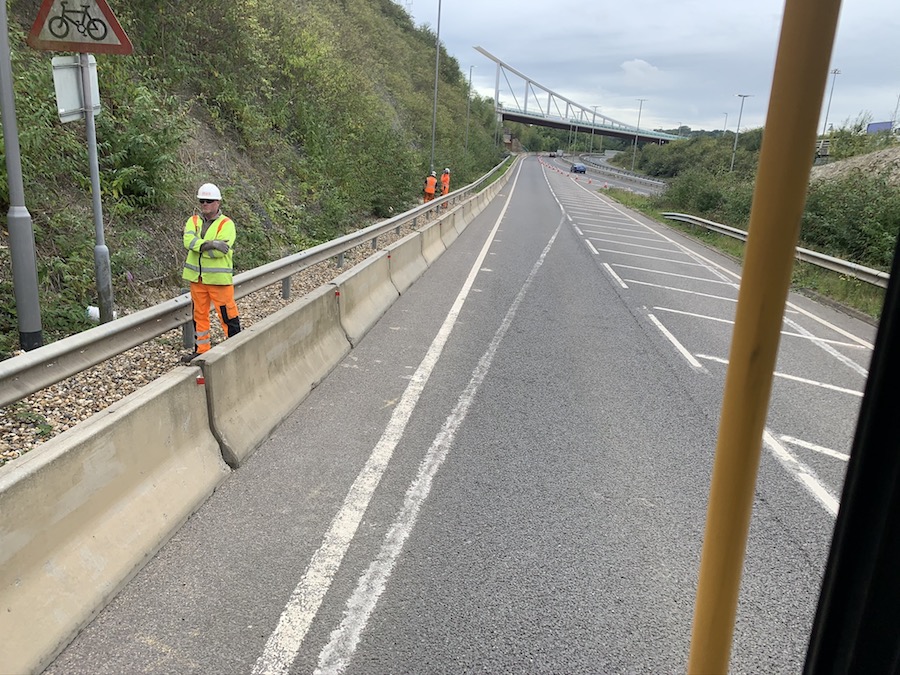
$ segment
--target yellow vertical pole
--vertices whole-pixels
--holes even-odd
[[[813,158],[817,130],[841,0],[786,0],[751,214],[745,259],[724,392],[695,607],[688,671],[696,674],[727,673],[740,583],[767,410],[794,256]]]

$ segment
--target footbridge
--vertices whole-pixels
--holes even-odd
[[[637,138],[638,142],[664,143],[685,138],[680,136],[638,127],[624,123],[597,112],[594,108],[579,104],[541,85],[481,47],[474,48],[497,65],[494,99],[495,108],[502,120],[566,130],[591,133],[629,140]],[[499,98],[502,75],[515,102],[515,107],[501,104]],[[515,88],[509,80],[509,73],[524,81],[524,98],[520,104]],[[546,99],[546,106],[541,104]]]

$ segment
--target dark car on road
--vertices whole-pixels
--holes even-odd
[[[579,163],[575,163],[570,167],[570,172],[578,173],[582,173],[582,174],[586,173],[586,168],[584,164]]]

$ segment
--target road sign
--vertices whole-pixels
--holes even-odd
[[[43,0],[40,10],[27,39],[28,44],[34,48],[44,50],[127,55],[133,53],[133,46],[105,0]]]
[[[52,59],[53,78],[56,92],[59,118],[62,123],[85,119],[84,92],[81,69],[81,59],[86,57],[79,55],[57,56]],[[95,116],[100,113],[101,107],[97,74],[96,69],[96,59],[91,55],[87,55],[89,62],[89,67],[92,109]]]

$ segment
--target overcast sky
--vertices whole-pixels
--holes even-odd
[[[641,127],[673,129],[683,124],[695,129],[722,129],[726,122],[732,132],[738,121],[741,100],[735,94],[749,94],[740,117],[741,130],[764,126],[784,4],[774,0],[704,0],[558,3],[541,0],[441,0],[440,39],[467,77],[472,65],[473,90],[493,99],[497,66],[473,48],[481,47],[547,89],[626,124],[636,124],[640,106]],[[866,112],[877,122],[894,119],[900,92],[900,2],[896,0],[844,0],[829,70],[839,69],[841,74],[828,76],[818,126],[823,129],[830,95],[827,125],[838,127]],[[398,0],[418,24],[438,29],[438,0]],[[521,108],[525,89],[524,80],[508,75]],[[501,76],[500,102],[515,106],[510,87]],[[537,100],[546,109],[546,94]]]

